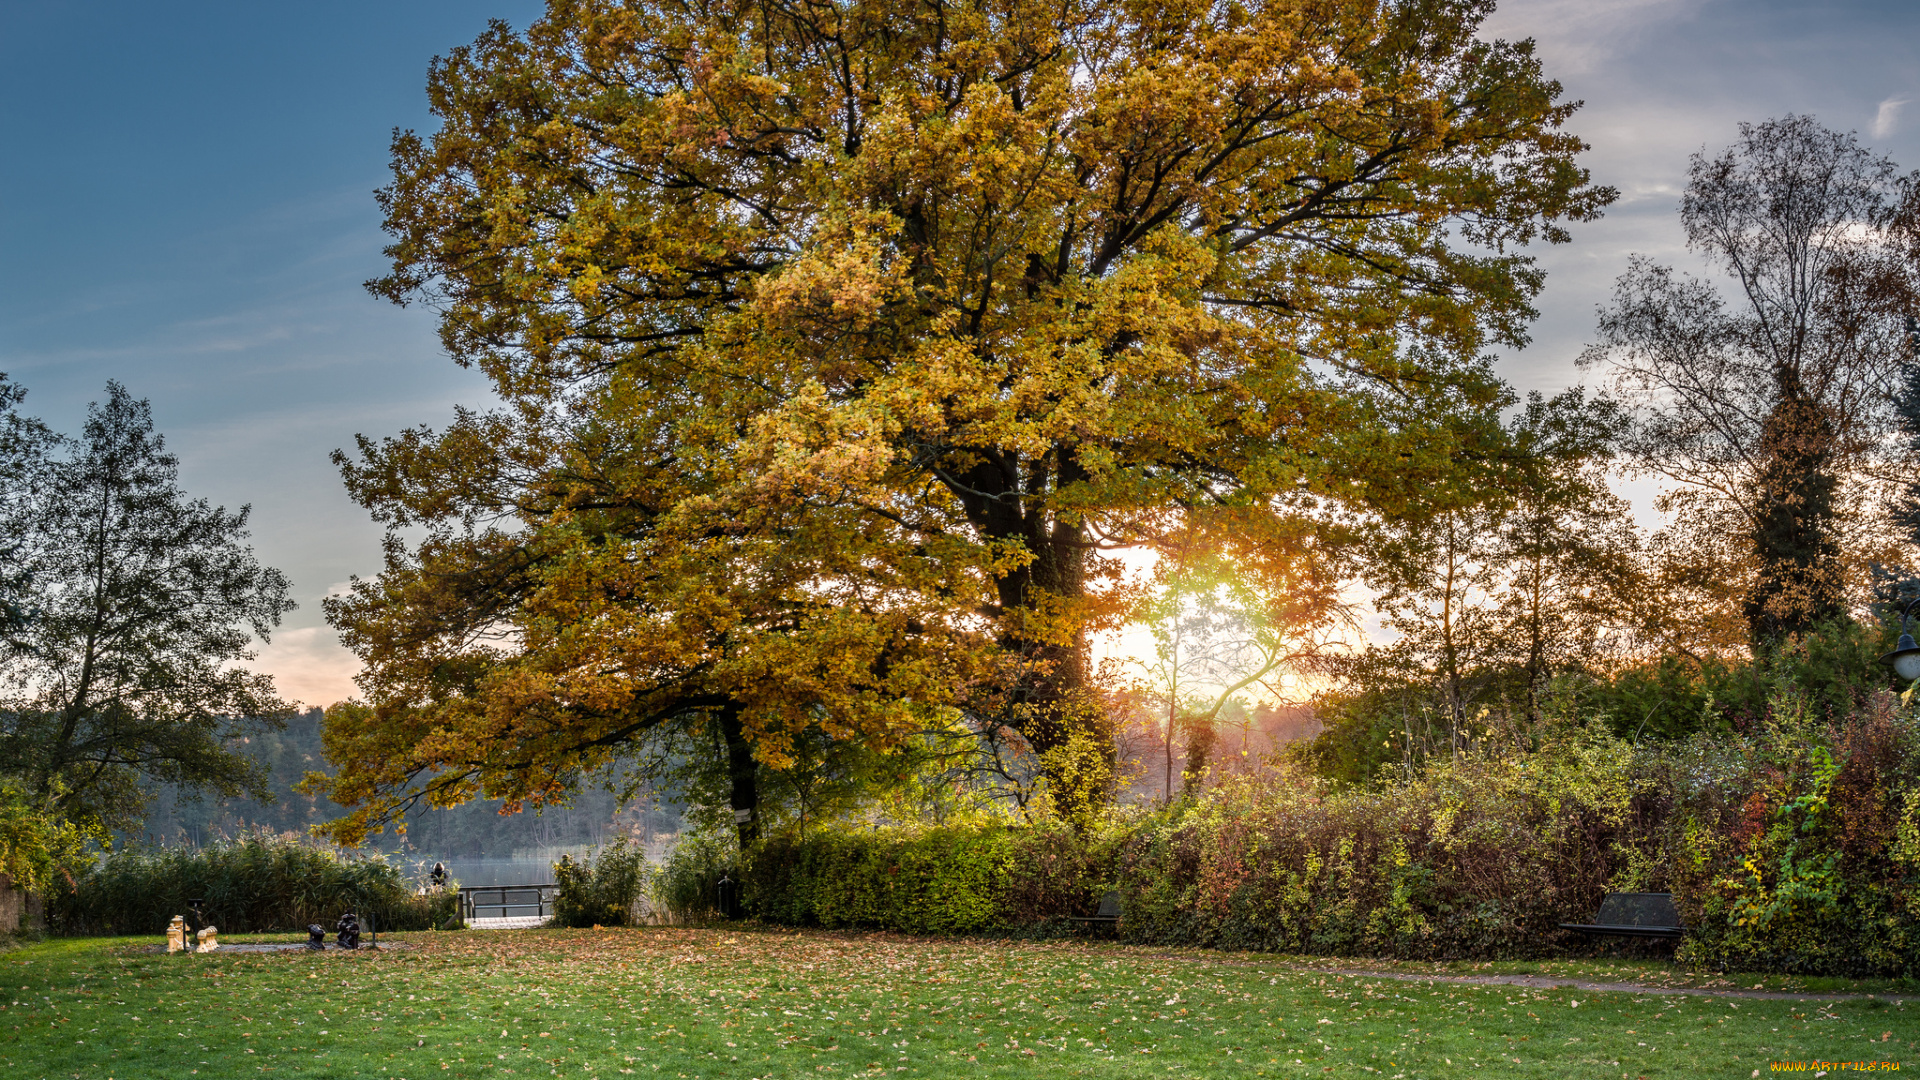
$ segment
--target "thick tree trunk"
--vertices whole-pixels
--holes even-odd
[[[986,538],[999,543],[1018,543],[1033,556],[1027,564],[1004,573],[995,583],[1000,610],[1009,614],[1043,613],[1061,603],[1071,605],[1085,598],[1088,545],[1083,527],[1049,512],[1046,503],[1056,487],[1055,470],[1045,461],[1025,461],[1003,452],[975,451],[980,461],[949,485],[961,501],[971,523]],[[1018,703],[1027,706],[1019,731],[1041,753],[1064,745],[1080,725],[1070,718],[1086,705],[1089,676],[1085,633],[1076,626],[1063,637],[1037,636],[1019,629],[1008,630],[1002,644],[1028,661],[1029,675],[1019,689]],[[1083,478],[1077,466],[1059,468],[1058,483],[1067,484]]]
[[[1780,395],[1762,430],[1762,461],[1754,495],[1755,510],[1752,538],[1761,568],[1745,609],[1752,645],[1760,653],[1790,635],[1801,634],[1844,615],[1833,527],[1836,480],[1832,470],[1833,426],[1824,409],[1806,393],[1796,373],[1783,365],[1776,373]]]
[[[758,766],[740,720],[740,705],[730,704],[719,712],[720,729],[727,755],[730,784],[730,807],[734,814],[738,839],[742,850],[746,849],[759,838],[759,827],[757,772]]]
[[[1069,769],[1061,758],[1081,735],[1081,748],[1099,747],[1112,756],[1106,720],[1093,695],[1085,632],[1078,624],[1061,629],[1052,613],[1062,606],[1072,607],[1087,597],[1086,567],[1091,546],[1081,523],[1050,511],[1049,502],[1058,489],[1086,478],[1069,448],[1060,448],[1040,460],[1024,460],[1003,451],[974,450],[975,464],[948,484],[983,537],[1001,543],[1017,542],[1033,556],[1027,564],[1006,573],[996,581],[997,600],[1003,613],[1063,632],[1051,634],[1013,627],[1002,638],[1003,647],[1026,660],[1026,670],[1014,697],[1015,710],[1009,720],[1040,758],[1063,809],[1075,809],[1088,798],[1084,782],[1071,781],[1065,772],[1084,774],[1085,764]]]
[[[1004,644],[1030,659],[1030,675],[1021,697],[1028,708],[1022,732],[1038,753],[1064,747],[1074,734],[1086,726],[1086,708],[1091,704],[1088,652],[1084,631],[1075,624],[1063,638],[1033,639],[1010,633]],[[1036,555],[1031,564],[1000,579],[998,589],[1003,609],[1010,612],[1043,612],[1056,604],[1074,605],[1086,598],[1085,567],[1087,548],[1082,528],[1061,523],[1044,531],[1036,529],[1021,538]]]

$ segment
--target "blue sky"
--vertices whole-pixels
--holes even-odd
[[[28,410],[70,431],[109,378],[150,399],[193,493],[228,505],[253,504],[256,549],[292,577],[300,606],[261,657],[289,695],[322,705],[351,693],[352,660],[325,629],[317,601],[351,574],[378,570],[378,531],[343,494],[326,454],[354,437],[444,420],[454,402],[484,403],[485,386],[440,355],[429,312],[396,309],[364,294],[359,283],[384,269],[373,189],[383,183],[390,130],[428,125],[422,89],[429,58],[478,35],[490,17],[525,26],[541,8],[525,0],[334,2],[322,5],[0,2],[0,369],[29,388]],[[1799,111],[1859,132],[1908,168],[1920,168],[1920,3],[1883,0],[1818,4],[1724,0],[1510,0],[1492,18],[1490,34],[1536,37],[1550,73],[1587,104],[1572,127],[1595,145],[1587,164],[1624,194],[1604,221],[1577,229],[1573,245],[1541,252],[1550,275],[1534,346],[1504,360],[1506,376],[1522,389],[1558,390],[1579,379],[1572,363],[1614,278],[1635,250],[1684,263],[1675,213],[1688,153],[1726,145],[1739,122]]]

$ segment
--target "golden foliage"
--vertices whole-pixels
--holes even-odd
[[[1221,7],[1172,2],[773,3],[559,0],[523,35],[501,24],[435,64],[428,91],[440,130],[395,138],[393,183],[381,192],[395,268],[373,291],[435,304],[449,352],[488,375],[509,410],[374,446],[348,471],[356,496],[397,523],[499,522],[500,532],[437,535],[335,610],[365,659],[376,720],[409,765],[381,765],[344,742],[341,797],[370,800],[497,743],[519,747],[489,766],[530,797],[561,780],[565,755],[611,753],[650,715],[737,711],[765,763],[781,761],[781,727],[808,717],[882,741],[917,709],[960,699],[986,667],[1015,671],[1021,731],[1041,754],[1069,741],[1086,695],[1085,630],[1126,610],[1105,547],[1152,544],[1172,513],[1228,505],[1244,543],[1275,562],[1319,558],[1313,516],[1330,507],[1415,501],[1434,476],[1457,468],[1455,424],[1500,393],[1474,355],[1486,341],[1519,342],[1541,277],[1518,248],[1596,214],[1612,192],[1587,184],[1557,85],[1544,79],[1529,45],[1479,41],[1485,0],[1278,0]],[[504,603],[478,583],[492,574],[515,584]],[[504,627],[492,644],[468,639],[483,624]]]

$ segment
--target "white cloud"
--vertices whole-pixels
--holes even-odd
[[[1879,103],[1876,114],[1871,126],[1871,135],[1876,138],[1885,138],[1896,132],[1902,107],[1909,102],[1909,98],[1902,96],[1888,97]]]
[[[1484,24],[1483,36],[1509,39],[1534,38],[1554,74],[1589,72],[1623,51],[1628,51],[1639,37],[1663,24],[1692,16],[1707,0],[1504,0]]]
[[[334,631],[324,626],[282,630],[274,634],[271,643],[259,647],[257,659],[246,666],[255,671],[273,676],[281,697],[307,705],[325,706],[356,696],[358,692],[352,680],[361,668],[359,659],[340,644]]]

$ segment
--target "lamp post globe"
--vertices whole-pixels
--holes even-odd
[[[1920,678],[1920,647],[1910,634],[1902,634],[1896,650],[1883,657],[1892,667],[1896,675],[1905,680],[1912,681]]]
[[[1920,679],[1920,647],[1908,630],[1908,619],[1914,607],[1920,604],[1920,596],[1902,606],[1902,631],[1895,650],[1880,658],[1890,665],[1898,677],[1909,682]]]

